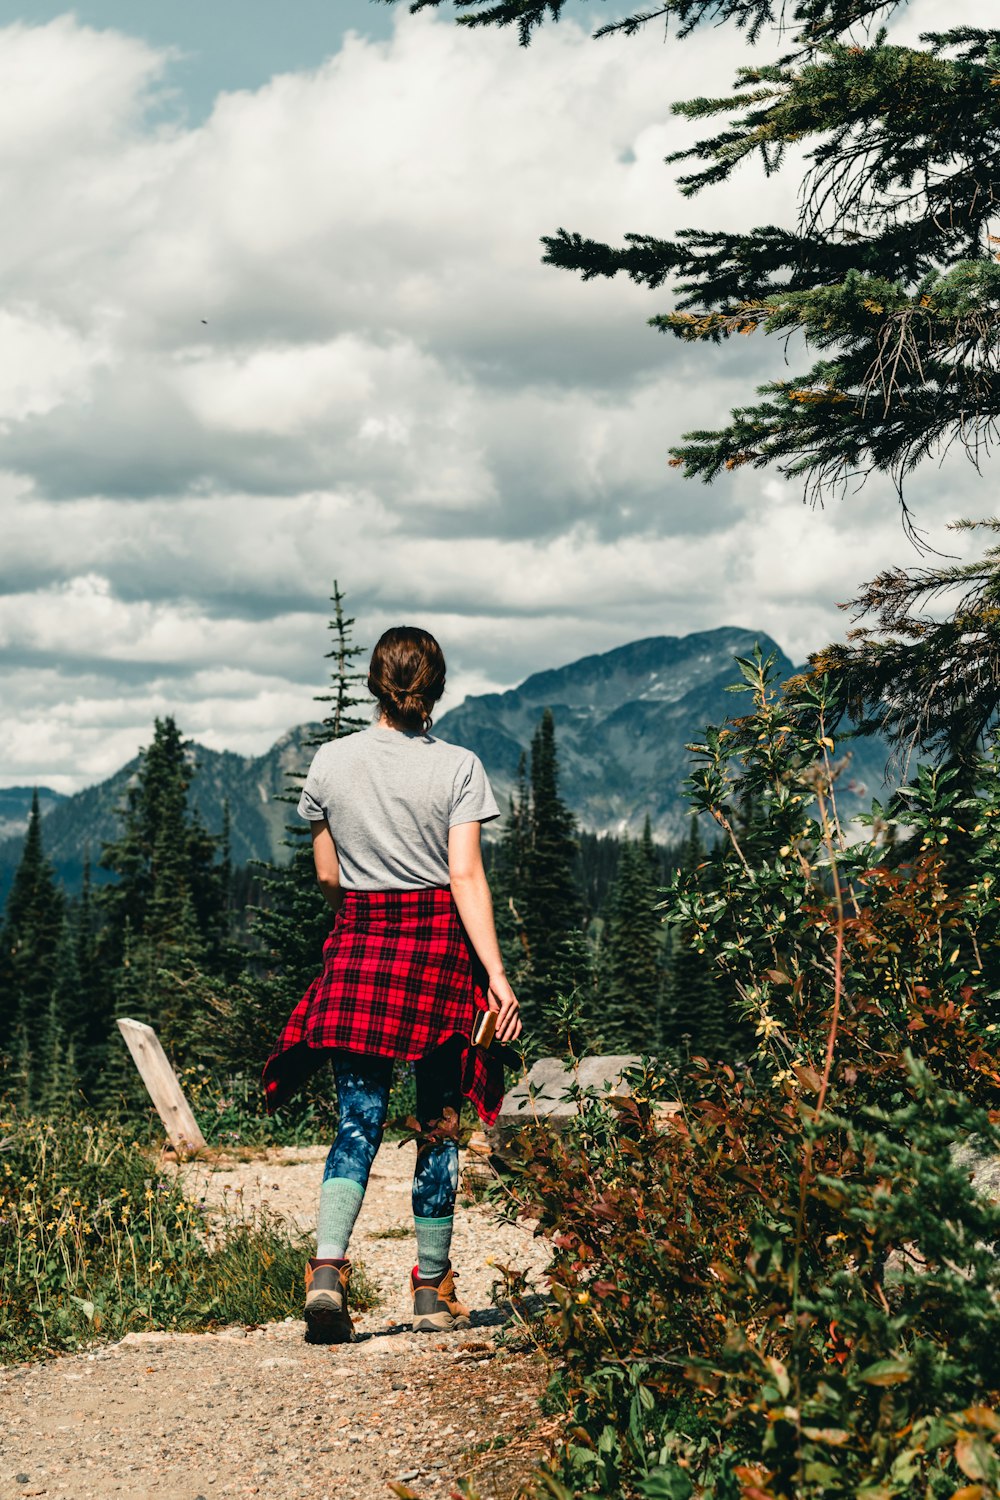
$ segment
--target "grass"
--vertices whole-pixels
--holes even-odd
[[[155,1152],[133,1138],[127,1128],[102,1119],[0,1119],[0,1362],[11,1363],[116,1339],[133,1330],[205,1331],[230,1323],[255,1325],[301,1314],[304,1259],[313,1251],[311,1238],[291,1232],[285,1222],[265,1212],[240,1209],[224,1218],[188,1198],[174,1174],[159,1174]],[[377,1290],[359,1266],[352,1277],[352,1302],[360,1311],[377,1305]]]
[[[415,1232],[412,1226],[402,1225],[397,1225],[387,1228],[368,1232],[367,1238],[374,1240],[397,1240],[412,1236]]]
[[[267,1116],[258,1075],[232,1074],[224,1075],[206,1068],[202,1063],[180,1069],[180,1082],[207,1143],[225,1150],[266,1146],[300,1146],[327,1143],[332,1138],[329,1111],[322,1108],[319,1101],[310,1096],[297,1100],[295,1106],[272,1117]]]

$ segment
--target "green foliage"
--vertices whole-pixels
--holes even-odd
[[[621,31],[630,35],[652,20],[676,21],[681,37],[703,21],[733,21],[755,40],[765,26],[790,24],[802,27],[808,36],[817,40],[859,23],[866,23],[890,13],[906,0],[796,0],[791,6],[771,0],[662,0],[651,9],[618,19],[599,28],[595,35],[602,36]],[[556,22],[570,5],[570,0],[452,0],[459,12],[458,22],[467,26],[516,25],[522,45],[528,44],[534,31],[548,18]],[[408,7],[413,13],[440,5],[443,0],[410,0]],[[397,0],[382,0],[391,4]]]
[[[672,1076],[652,1063],[635,1072],[631,1098],[613,1103],[593,1097],[576,1128],[558,1137],[530,1124],[502,1186],[503,1199],[550,1237],[553,1304],[536,1325],[554,1360],[548,1403],[564,1422],[535,1494],[641,1497],[677,1494],[741,1500],[827,1500],[851,1496],[980,1500],[1000,1494],[1000,1205],[972,1190],[967,1143],[988,1157],[1000,1152],[996,1002],[1000,943],[994,907],[1000,787],[995,746],[979,763],[971,792],[954,769],[922,768],[887,809],[874,806],[869,836],[848,844],[836,816],[836,781],[844,772],[828,729],[829,689],[807,683],[782,700],[759,652],[739,664],[752,712],[706,733],[690,783],[697,811],[712,816],[725,838],[676,875],[667,916],[713,963],[752,1034],[753,1066],[739,1070],[700,1061]],[[666,1119],[656,1105],[679,1095],[682,1113]]]
[[[491,889],[497,933],[507,972],[516,991],[520,994],[524,989],[530,966],[530,956],[525,923],[521,913],[526,899],[527,859],[531,836],[530,821],[531,812],[526,757],[522,754],[519,761],[517,782],[510,798],[508,812],[498,844],[484,846],[484,857]]]
[[[667,160],[694,164],[679,184],[687,196],[723,184],[748,160],[757,159],[769,175],[787,166],[802,173],[797,224],[759,226],[749,233],[682,229],[673,240],[632,232],[618,248],[563,229],[544,239],[547,262],[590,278],[620,273],[653,289],[674,281],[676,308],[650,320],[653,326],[685,339],[718,342],[742,333],[795,334],[815,358],[801,373],[762,385],[755,403],[738,406],[725,428],[695,431],[672,450],[674,464],[705,481],[746,464],[798,477],[813,498],[873,470],[892,475],[901,493],[904,476],[930,452],[957,441],[974,460],[998,433],[997,334],[1000,280],[992,239],[996,160],[1000,144],[1000,31],[964,27],[921,37],[922,46],[894,46],[872,23],[903,8],[901,0],[666,0],[598,30],[636,35],[650,22],[675,23],[678,41],[700,24],[734,21],[754,44],[768,31],[792,32],[792,50],[773,64],[741,67],[728,93],[675,104],[675,112],[693,120],[725,116],[722,128]],[[567,0],[457,0],[460,24],[517,26],[523,45],[546,19],[559,21]],[[415,10],[440,0],[416,0]]]
[[[23,852],[7,902],[0,937],[0,1055],[9,1050],[25,1053],[29,1058],[38,1052],[50,999],[60,986],[59,955],[65,920],[65,902],[50,865],[44,854],[37,791],[33,798]]]
[[[97,893],[100,921],[96,933],[89,932],[90,914],[82,909],[77,952],[90,951],[104,982],[95,995],[95,1013],[85,1023],[88,1071],[84,1081],[89,1099],[119,1110],[141,1105],[143,1094],[113,1021],[126,1015],[152,1024],[169,1052],[175,1055],[190,1044],[193,1027],[200,1011],[207,975],[221,963],[227,905],[225,853],[219,838],[209,834],[188,804],[192,769],[189,754],[174,718],[156,719],[153,742],[143,753],[138,773],[127,794],[120,837],[102,848],[101,865],[118,877]]]
[[[530,809],[529,834],[525,856],[525,929],[535,975],[543,987],[554,978],[553,949],[563,937],[579,928],[582,918],[579,899],[571,876],[575,851],[575,819],[560,796],[554,720],[551,710],[546,708],[532,740],[530,763]]]
[[[353,642],[355,618],[346,616],[343,607],[344,597],[335,578],[331,602],[334,606],[334,616],[328,623],[332,644],[325,657],[330,663],[331,692],[317,695],[315,701],[330,705],[322,721],[321,732],[312,743],[318,745],[330,739],[336,739],[366,727],[370,721],[370,695],[367,690],[367,674],[355,669],[355,661],[366,654],[365,648]],[[354,711],[363,706],[367,712],[359,714]]]
[[[573,876],[585,912],[590,920],[606,915],[613,887],[617,878],[624,839],[615,833],[597,833],[581,828],[576,833],[577,848]],[[654,843],[651,845],[655,887],[659,890],[682,858],[681,845]]]
[[[124,1015],[151,1022],[177,1065],[197,1058],[211,1067],[235,1105],[226,1111],[228,1132],[246,1143],[329,1129],[330,1111],[321,1086],[311,1091],[296,1124],[270,1128],[246,1096],[295,1000],[318,970],[331,916],[315,880],[308,829],[298,820],[288,830],[293,859],[287,867],[266,866],[253,953],[241,944],[244,913],[234,909],[234,893],[248,885],[244,873],[231,870],[227,816],[220,836],[209,835],[190,804],[191,754],[173,717],[158,720],[121,809],[121,835],[102,849],[101,866],[115,878],[95,892],[87,866],[79,900],[67,904],[44,854],[36,798],[19,870],[7,906],[0,946],[0,1055],[6,1058],[0,1100],[23,1111],[57,1112],[81,1096],[116,1120],[146,1113],[146,1095],[114,1023]],[[331,691],[320,699],[329,706],[322,736],[351,732],[365,722],[354,714],[361,675],[351,669],[360,648],[353,645],[341,594],[335,583]],[[208,1126],[219,1125],[209,1111]]]
[[[626,839],[622,844],[617,875],[610,894],[600,949],[600,996],[605,1019],[603,1025],[606,1043],[612,1052],[653,1051],[661,1044],[664,975],[663,919],[658,909],[661,876],[647,817],[642,840],[634,843]]]
[[[535,1326],[557,1363],[547,1399],[565,1423],[536,1494],[553,1478],[572,1494],[633,1498],[675,1494],[771,1500],[827,1500],[833,1496],[952,1496],[966,1477],[998,1479],[1000,1364],[997,1354],[1000,1208],[976,1196],[954,1154],[955,1141],[973,1133],[995,1150],[1000,1142],[986,1112],[944,1088],[906,1054],[897,1057],[896,1081],[905,1102],[893,1110],[813,1111],[806,1089],[777,1091],[726,1071],[690,1078],[686,1114],[671,1127],[658,1126],[649,1100],[662,1081],[637,1077],[635,1098],[615,1108],[594,1100],[575,1135],[558,1139],[529,1126],[522,1137],[512,1193],[550,1239],[552,1307]]]
[[[156,1152],[109,1121],[65,1115],[43,1123],[31,1118],[6,1118],[0,1125],[0,1350],[5,1361],[47,1356],[140,1329],[206,1330],[231,1322],[256,1325],[300,1314],[303,1258],[311,1252],[305,1238],[291,1238],[285,1222],[258,1212],[213,1213],[187,1195],[175,1170],[159,1166]],[[376,1293],[363,1274],[352,1279],[352,1296],[357,1306],[375,1306]]]
[[[809,659],[815,676],[828,675],[836,682],[843,707],[859,727],[884,733],[900,752],[925,751],[940,759],[966,766],[976,758],[1000,705],[1000,547],[996,541],[974,562],[888,569],[867,585],[849,606],[856,617],[873,617],[874,623],[852,629],[847,642],[830,645]],[[1000,532],[1000,521],[962,522],[955,523],[954,530]],[[948,594],[957,602],[942,616],[930,608]]]
[[[208,1145],[228,1152],[270,1146],[294,1146],[328,1142],[331,1136],[331,1118],[323,1100],[310,1096],[301,1108],[292,1113],[285,1111],[279,1116],[268,1116],[264,1107],[258,1072],[224,1074],[203,1063],[191,1063],[179,1071],[180,1081]]]
[[[525,1019],[525,1049],[530,1058],[549,1052],[576,1054],[579,1050],[705,1052],[710,1056],[733,1056],[738,1046],[735,1016],[724,1000],[708,961],[679,938],[672,953],[659,908],[664,888],[682,862],[692,860],[691,849],[654,845],[648,816],[640,841],[581,833],[558,793],[558,756],[552,715],[545,713],[533,738],[531,769],[523,756],[500,839],[486,854],[501,949]]]
[[[509,975],[520,1000],[529,1048],[536,1050],[551,1042],[547,1018],[558,994],[568,996],[588,988],[592,980],[592,959],[583,935],[584,917],[579,889],[574,876],[576,858],[575,819],[559,794],[558,758],[553,714],[546,709],[532,738],[530,769],[523,757],[499,847],[491,862],[491,881],[499,938]]]
[[[101,956],[100,925],[101,912],[93,890],[89,857],[85,862],[81,894],[69,910],[74,953],[72,964],[73,988],[67,987],[62,996],[62,1015],[78,1071],[80,1086],[86,1096],[93,1091],[106,1060],[109,980]]]
[[[666,1054],[686,1058],[696,1055],[715,1060],[726,1058],[731,1061],[737,1052],[745,1052],[733,1006],[728,1002],[724,982],[713,963],[713,956],[696,931],[675,922],[661,1040]],[[687,879],[696,880],[705,865],[707,855],[702,845],[697,822],[693,819],[684,859],[678,868]]]
[[[712,815],[726,837],[696,871],[676,877],[669,919],[689,931],[698,950],[710,954],[756,1044],[757,1057],[782,1077],[800,1065],[823,1063],[834,978],[853,996],[851,1015],[838,1020],[877,1050],[897,1035],[916,993],[994,1046],[997,1035],[996,995],[1000,989],[1000,949],[994,901],[1000,812],[1000,774],[995,747],[977,763],[974,794],[952,768],[922,768],[885,810],[875,804],[871,837],[849,844],[836,815],[836,779],[848,762],[837,763],[829,727],[838,705],[827,682],[800,683],[783,699],[760,652],[739,664],[754,712],[706,734],[704,745],[692,747],[699,762],[690,782],[696,808]],[[750,796],[758,813],[746,834],[738,832],[739,804]],[[891,825],[903,823],[911,832],[900,849]],[[914,1024],[912,1046],[923,1055],[922,1031]],[[913,922],[913,903],[926,903],[922,922]],[[953,860],[950,845],[961,837],[961,860]],[[842,928],[835,943],[831,907]],[[878,1075],[867,1066],[863,1081],[871,1083]],[[974,1020],[966,1015],[975,995]]]
[[[107,915],[103,934],[113,961],[119,961],[126,931],[149,943],[154,953],[183,947],[215,951],[221,938],[225,898],[218,858],[220,841],[206,831],[187,804],[192,769],[181,733],[173,717],[155,721],[153,742],[143,753],[139,773],[127,793],[121,837],[102,849],[101,865],[118,879],[100,890],[99,897]]]

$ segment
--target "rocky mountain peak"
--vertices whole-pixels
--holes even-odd
[[[743,708],[725,689],[738,677],[733,656],[751,654],[757,643],[765,655],[774,653],[780,675],[790,677],[794,665],[767,634],[730,626],[681,636],[653,636],[534,674],[509,691],[471,696],[434,723],[435,735],[469,747],[481,756],[503,809],[544,709],[553,710],[563,795],[583,827],[599,832],[639,833],[648,814],[657,839],[682,839],[688,826],[688,803],[683,784],[691,765],[686,745],[701,738],[706,723],[719,723]],[[284,857],[284,825],[295,816],[288,799],[289,777],[307,768],[319,726],[311,722],[286,731],[264,755],[249,758],[192,744],[190,752],[196,767],[190,795],[208,829],[221,830],[224,802],[229,799],[233,862]],[[42,824],[46,851],[70,889],[77,887],[87,851],[95,865],[102,842],[116,836],[125,790],[138,765],[136,758],[109,779],[68,798],[50,797]],[[19,822],[0,844],[0,896],[7,887],[18,862],[31,794],[21,788],[6,794]],[[856,805],[880,788],[886,751],[876,740],[856,744],[851,779],[865,783],[852,797]],[[837,799],[850,810],[850,793]]]

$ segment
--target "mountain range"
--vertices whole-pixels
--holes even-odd
[[[735,627],[724,627],[681,637],[655,636],[531,676],[510,691],[471,696],[434,723],[433,734],[473,749],[483,761],[503,809],[544,709],[551,708],[555,721],[562,794],[584,827],[598,832],[639,833],[648,814],[656,838],[666,842],[683,837],[689,823],[683,783],[691,761],[685,745],[701,738],[704,726],[743,711],[744,701],[725,691],[738,675],[732,658],[751,654],[756,644],[774,659],[782,680],[798,670],[768,635]],[[246,757],[193,744],[188,748],[195,768],[190,798],[209,830],[221,829],[225,799],[229,800],[232,859],[238,865],[254,858],[281,858],[284,824],[295,812],[282,798],[290,775],[307,767],[311,753],[305,743],[318,733],[315,723],[292,728],[261,756]],[[66,798],[40,787],[45,851],[69,889],[77,889],[87,851],[95,865],[102,842],[116,836],[119,808],[140,763],[138,756],[105,781]],[[0,894],[6,892],[19,858],[32,790],[13,787],[0,795]],[[881,789],[887,753],[883,741],[872,739],[854,743],[850,785],[837,797],[848,816]]]

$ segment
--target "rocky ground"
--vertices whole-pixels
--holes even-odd
[[[380,1151],[350,1251],[382,1290],[377,1310],[355,1316],[355,1342],[330,1348],[306,1345],[301,1321],[204,1335],[132,1334],[116,1345],[47,1362],[0,1369],[0,1497],[54,1496],[88,1500],[117,1496],[203,1500],[259,1494],[277,1500],[383,1500],[394,1481],[427,1500],[446,1500],[459,1477],[473,1473],[483,1500],[508,1500],[544,1443],[546,1425],[537,1403],[544,1376],[541,1362],[514,1333],[507,1308],[494,1306],[495,1262],[541,1270],[544,1248],[522,1227],[502,1225],[486,1208],[460,1203],[453,1250],[461,1297],[473,1308],[473,1328],[444,1335],[414,1336],[409,1327],[408,1273],[415,1257],[408,1195],[415,1147],[386,1143]],[[314,1224],[324,1149],[287,1148],[244,1163],[223,1160],[184,1167],[189,1190],[210,1204],[263,1203],[306,1228]]]

